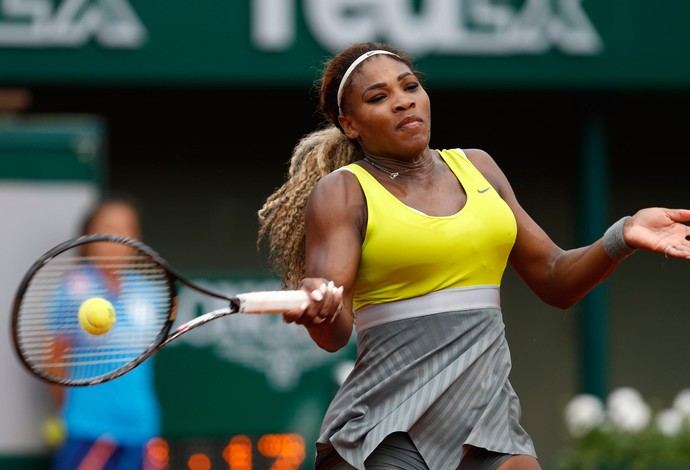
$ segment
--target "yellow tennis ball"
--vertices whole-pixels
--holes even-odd
[[[112,304],[105,299],[99,297],[95,297],[86,300],[81,304],[78,315],[80,324],[84,330],[93,335],[101,335],[109,332],[116,320],[115,310]]]
[[[44,421],[41,426],[41,433],[47,445],[53,448],[57,447],[62,444],[66,436],[66,432],[61,419],[56,417],[51,417]]]

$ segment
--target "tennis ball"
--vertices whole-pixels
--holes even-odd
[[[115,311],[113,305],[108,301],[99,297],[96,297],[85,300],[80,306],[78,314],[80,324],[84,330],[93,335],[101,335],[108,332],[114,324],[116,319]]]
[[[44,421],[41,426],[41,433],[45,442],[49,447],[54,448],[62,444],[66,436],[66,432],[62,420],[56,417],[51,417]]]

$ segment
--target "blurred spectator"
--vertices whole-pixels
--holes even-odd
[[[54,455],[53,466],[54,470],[150,470],[154,468],[148,461],[146,453],[146,442],[160,434],[160,410],[154,386],[153,363],[150,359],[125,375],[109,382],[93,386],[79,387],[50,387],[60,409],[60,416],[65,434]],[[83,222],[81,234],[113,234],[141,240],[139,212],[133,203],[123,198],[113,198],[101,201],[86,216]],[[100,275],[92,269],[93,276],[90,282],[107,284],[108,290],[117,290],[117,280],[105,274]],[[91,250],[98,245],[88,244],[84,250]]]

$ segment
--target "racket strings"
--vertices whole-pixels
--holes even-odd
[[[174,295],[165,269],[145,254],[138,252],[117,256],[81,256],[76,247],[49,260],[33,275],[19,306],[17,337],[20,351],[28,366],[52,380],[59,382],[87,383],[92,380],[111,375],[129,366],[156,343],[168,321]],[[83,302],[94,297],[105,299],[113,305],[116,319],[111,329],[100,335],[91,334],[84,329],[79,320],[79,310]]]

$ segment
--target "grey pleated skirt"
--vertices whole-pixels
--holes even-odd
[[[465,444],[501,453],[536,455],[532,441],[519,422],[521,414],[519,400],[509,381],[511,361],[499,305],[479,308],[470,303],[468,310],[464,304],[456,310],[421,315],[399,315],[394,321],[369,323],[367,328],[357,330],[357,357],[354,369],[339,390],[327,411],[317,443],[317,465],[334,452],[357,469],[364,469],[364,460],[390,433],[407,431],[430,470],[456,469],[460,464]],[[401,301],[409,307],[417,304]],[[365,314],[358,313],[358,321]]]

